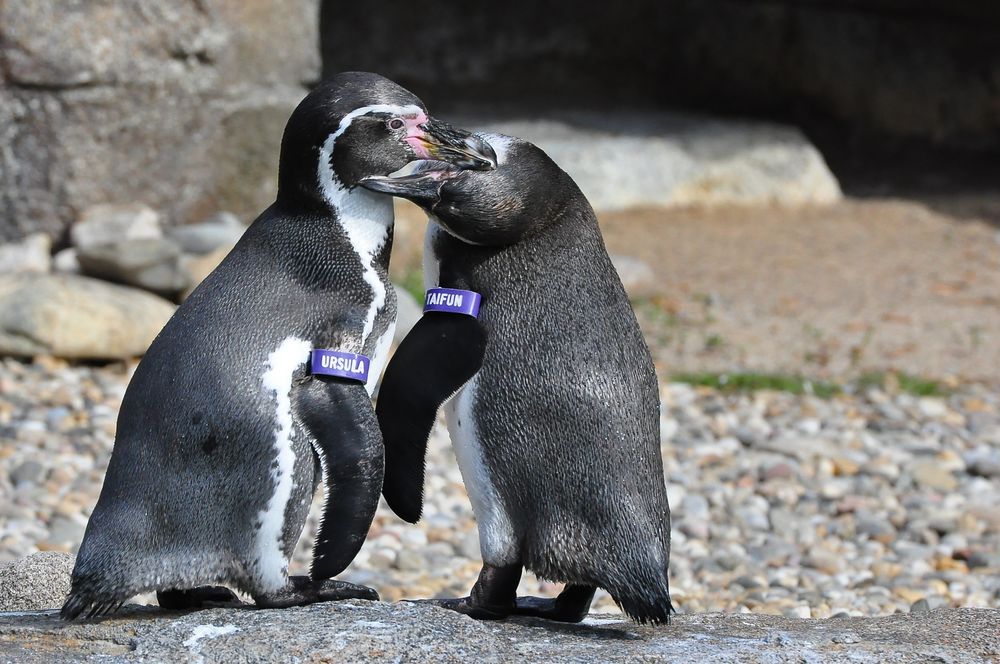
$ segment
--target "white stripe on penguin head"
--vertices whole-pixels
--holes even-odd
[[[333,209],[353,248],[361,260],[364,272],[363,277],[373,291],[373,298],[366,317],[361,343],[363,349],[374,327],[377,312],[386,305],[386,289],[375,270],[373,262],[386,243],[393,220],[392,198],[383,194],[374,193],[360,187],[347,188],[333,170],[332,157],[337,139],[345,133],[355,118],[372,113],[388,113],[396,115],[423,114],[423,109],[415,105],[376,104],[357,108],[343,117],[336,131],[328,136],[319,153],[318,176],[321,192],[328,205]]]

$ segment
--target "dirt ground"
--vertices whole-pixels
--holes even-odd
[[[637,210],[600,216],[608,250],[642,259],[654,269],[657,280],[654,296],[634,303],[662,375],[678,372],[743,370],[800,374],[811,377],[849,379],[873,370],[896,370],[930,378],[997,382],[1000,371],[1000,228],[966,204],[954,212],[940,212],[942,206],[912,201],[873,198],[849,200],[831,207],[807,209]],[[400,209],[393,269],[398,279],[418,267],[423,224],[419,211]]]

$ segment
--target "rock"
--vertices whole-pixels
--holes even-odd
[[[78,257],[78,250],[74,247],[68,247],[56,253],[52,260],[52,268],[57,272],[67,274],[79,274],[81,270]]]
[[[394,345],[398,346],[416,323],[419,321],[423,314],[422,304],[417,302],[413,296],[406,290],[398,285],[394,284],[394,288],[397,296],[397,320],[394,335]]]
[[[970,555],[967,562],[969,568],[986,568],[1000,571],[1000,553],[980,551],[976,551]]]
[[[162,238],[159,215],[156,211],[143,204],[99,204],[88,207],[82,214],[80,218],[70,229],[70,237],[74,246],[82,251],[114,244],[129,240],[150,239]]]
[[[198,220],[222,208],[250,218],[274,200],[278,148],[284,123],[305,90],[304,84],[319,80],[318,0],[292,0],[279,6],[268,0],[178,2],[151,8],[145,0],[117,0],[106,3],[79,3],[70,9],[45,3],[22,2],[0,3],[0,59],[5,63],[0,105],[0,137],[6,149],[0,156],[0,217],[14,222],[0,227],[0,239],[12,239],[38,229],[59,237],[76,211],[101,202],[140,202],[162,211],[168,224]]]
[[[22,484],[33,484],[44,474],[45,468],[41,464],[34,460],[29,460],[20,464],[10,472],[9,476],[11,484],[15,489]]]
[[[0,277],[0,355],[27,356],[46,354],[64,358],[97,359],[121,359],[141,355],[173,313],[174,305],[151,294],[82,277],[67,275],[9,275]]]
[[[65,553],[44,552],[32,554],[0,569],[0,611],[29,611],[61,607],[70,589],[70,577],[74,562],[74,556]],[[1,653],[4,646],[0,646]]]
[[[607,211],[639,206],[662,206],[773,205],[793,206],[834,203],[842,198],[839,185],[817,149],[794,127],[671,113],[651,114],[570,112],[538,120],[495,121],[472,118],[462,119],[459,124],[522,137],[538,145],[571,175],[597,211]],[[625,125],[631,129],[627,134],[620,130]]]
[[[231,247],[237,243],[247,228],[234,214],[222,212],[205,222],[175,227],[168,231],[168,236],[178,244],[184,252],[199,255],[209,254],[222,247]]]
[[[878,618],[840,618],[833,620],[809,620],[757,614],[677,615],[670,626],[640,626],[613,615],[592,614],[579,625],[569,626],[532,619],[504,621],[477,621],[437,607],[402,602],[395,604],[355,600],[276,610],[213,609],[183,614],[130,605],[118,618],[63,624],[54,613],[0,615],[0,659],[29,663],[67,660],[113,662],[164,661],[240,662],[307,661],[429,661],[452,662],[648,661],[766,661],[855,662],[916,661],[918,653],[933,653],[936,658],[958,664],[984,661],[1000,648],[1000,610],[941,609],[918,615],[902,614]],[[794,615],[805,615],[805,610],[793,609]]]
[[[642,260],[629,256],[618,254],[611,254],[610,257],[615,268],[630,299],[634,300],[655,294],[657,283],[656,277],[652,268]]]
[[[172,296],[189,286],[189,275],[181,266],[181,251],[175,242],[163,238],[126,239],[112,244],[79,248],[79,261],[82,271],[87,275],[141,288],[166,296]]]
[[[183,256],[180,264],[186,275],[188,286],[181,296],[181,300],[187,299],[194,290],[225,258],[231,251],[234,245],[225,245],[219,247],[210,253],[202,256]]]
[[[49,271],[51,266],[51,241],[47,235],[40,233],[35,233],[25,238],[20,242],[0,244],[0,273],[30,272],[45,273]]]
[[[941,491],[953,491],[957,485],[957,481],[954,475],[950,472],[942,467],[938,462],[931,460],[919,460],[912,463],[909,469],[915,481],[923,487]]]

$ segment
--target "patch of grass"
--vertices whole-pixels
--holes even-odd
[[[711,334],[706,338],[705,343],[705,350],[712,350],[720,348],[725,344],[724,339],[720,335],[716,334]]]
[[[796,394],[810,394],[826,399],[846,391],[843,386],[833,382],[814,380],[794,375],[747,372],[733,373],[704,373],[680,373],[670,376],[671,381],[731,392],[751,392],[761,390],[781,391]],[[850,391],[857,392],[874,387],[891,392],[900,392],[918,396],[940,397],[949,395],[949,390],[940,382],[900,372],[869,372],[850,384]]]
[[[406,273],[399,283],[400,286],[414,297],[418,304],[423,305],[425,292],[422,270],[416,269]]]
[[[835,383],[824,381],[813,381],[799,376],[748,372],[744,373],[684,373],[673,375],[671,381],[707,387],[724,391],[741,391],[750,392],[760,390],[768,390],[789,392],[795,394],[813,394],[821,398],[830,398],[843,390]]]
[[[945,396],[950,392],[945,386],[936,381],[915,376],[902,372],[871,372],[863,375],[856,381],[855,386],[860,390],[875,387],[892,392],[900,392],[918,396],[940,397]]]

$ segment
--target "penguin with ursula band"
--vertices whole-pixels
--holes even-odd
[[[618,276],[606,252],[593,210],[571,178],[534,145],[504,135],[479,135],[494,149],[496,168],[479,172],[426,161],[404,172],[366,178],[361,185],[421,204],[431,217],[425,244],[426,313],[398,348],[385,373],[376,409],[385,442],[386,472],[383,493],[390,507],[402,518],[414,523],[421,515],[425,448],[438,407],[444,402],[448,428],[478,524],[484,566],[468,598],[430,601],[478,618],[529,615],[576,623],[586,616],[596,588],[605,588],[629,616],[640,622],[667,623],[672,612],[668,583],[670,524],[660,447],[658,388],[651,357]],[[556,599],[515,597],[522,568],[567,586]]]
[[[142,359],[124,397],[106,479],[79,551],[62,617],[95,616],[115,609],[135,594],[155,590],[162,607],[188,608],[236,598],[223,584],[249,593],[260,607],[278,607],[352,597],[378,599],[374,590],[331,579],[349,564],[363,543],[376,508],[383,476],[383,443],[369,396],[386,358],[395,322],[395,297],[387,275],[393,221],[392,200],[357,186],[362,178],[394,172],[413,160],[431,156],[467,167],[491,167],[490,161],[475,154],[480,141],[429,119],[420,100],[391,81],[373,74],[343,73],[324,82],[306,97],[291,115],[282,140],[277,201],[259,216],[225,260],[179,308]],[[287,568],[319,481],[324,484],[326,499],[309,577],[288,577]]]

